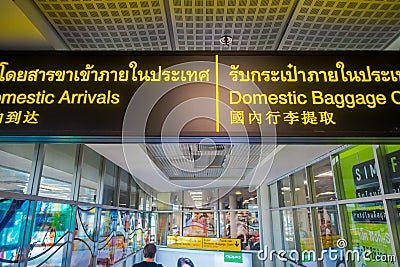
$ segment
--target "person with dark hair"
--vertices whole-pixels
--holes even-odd
[[[146,244],[143,250],[144,260],[142,262],[134,264],[133,267],[164,267],[160,264],[158,264],[154,262],[154,260],[156,253],[156,246],[152,243],[148,243],[150,244]]]
[[[179,258],[177,263],[177,267],[195,267],[195,266],[192,261],[188,258],[184,257],[180,257],[182,258]]]

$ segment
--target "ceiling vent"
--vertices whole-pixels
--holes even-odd
[[[223,166],[226,156],[215,155],[210,156],[206,156],[194,155],[194,167],[197,168],[223,168]]]
[[[228,146],[226,145],[216,144],[218,145],[210,145],[198,144],[197,147],[197,151],[201,152],[212,151],[221,151],[226,150]]]

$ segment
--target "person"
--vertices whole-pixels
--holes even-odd
[[[258,230],[255,229],[254,231],[254,235],[249,239],[250,247],[251,250],[260,250],[260,239]]]
[[[195,267],[194,263],[188,258],[184,257],[182,257],[178,259],[177,263],[177,267]]]
[[[164,267],[160,264],[157,264],[154,260],[156,253],[156,246],[152,243],[148,243],[150,244],[146,244],[143,250],[144,260],[142,262],[134,264],[133,267]]]
[[[245,250],[250,250],[250,246],[247,238],[247,235],[243,232],[241,233],[236,237],[241,240],[242,248],[240,249]]]

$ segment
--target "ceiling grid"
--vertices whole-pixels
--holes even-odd
[[[380,50],[400,48],[400,2],[396,0],[12,0],[29,18],[37,18],[32,21],[40,32],[65,44],[71,50],[151,50],[158,51],[169,50],[210,51],[229,50],[236,51],[240,50],[273,51],[277,50],[292,51],[317,50]],[[227,46],[220,44],[220,38],[225,35],[230,35],[233,39],[232,45]]]
[[[279,46],[278,50],[381,50],[386,47],[398,37],[400,32],[400,2],[396,0],[363,0],[359,1],[337,0],[331,0],[327,1],[319,0],[300,0],[300,1],[290,21],[287,29]]]
[[[115,1],[101,0],[87,0],[83,1],[69,0],[33,0],[39,8],[64,40],[72,50],[171,50],[171,47],[166,24],[164,23],[166,19],[164,6],[162,0],[142,0],[138,1],[128,0]]]
[[[272,1],[264,0],[169,0],[170,11],[175,39],[175,43],[177,50],[274,50],[277,46],[277,42],[279,35],[283,33],[284,27],[288,19],[289,11],[294,5],[295,0],[276,0]],[[233,43],[228,47],[221,45],[218,40],[224,35],[231,35],[233,38]]]

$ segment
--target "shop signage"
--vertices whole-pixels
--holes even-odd
[[[381,194],[380,187],[378,179],[377,169],[375,165],[375,160],[373,159],[355,165],[352,167],[352,171],[356,193],[357,198],[367,197],[379,195]]]
[[[208,250],[229,251],[241,251],[241,239],[219,238],[210,238],[194,237],[172,236],[167,236],[167,246],[170,247],[182,248],[203,249]]]
[[[174,236],[168,236],[167,241],[167,246],[169,247],[182,248],[198,249],[202,249],[203,247],[203,241],[201,237],[194,237]]]
[[[400,151],[395,151],[386,155],[386,160],[388,163],[388,168],[390,180],[392,181],[392,192],[395,193],[400,193]]]
[[[243,258],[242,253],[236,252],[224,252],[224,262],[241,263],[243,263]]]
[[[220,238],[203,238],[203,248],[206,249],[212,250],[233,251],[241,251],[241,241],[240,239]]]
[[[392,115],[400,112],[400,52],[303,52],[299,53],[237,52],[88,52],[79,51],[59,52],[13,52],[1,51],[0,59],[0,136],[9,138],[21,136],[42,137],[64,137],[85,138],[89,141],[104,138],[107,142],[136,141],[141,138],[177,137],[250,138],[269,141],[300,142],[310,139],[320,143],[363,141],[385,138],[379,142],[397,142],[400,135],[400,117]]]

